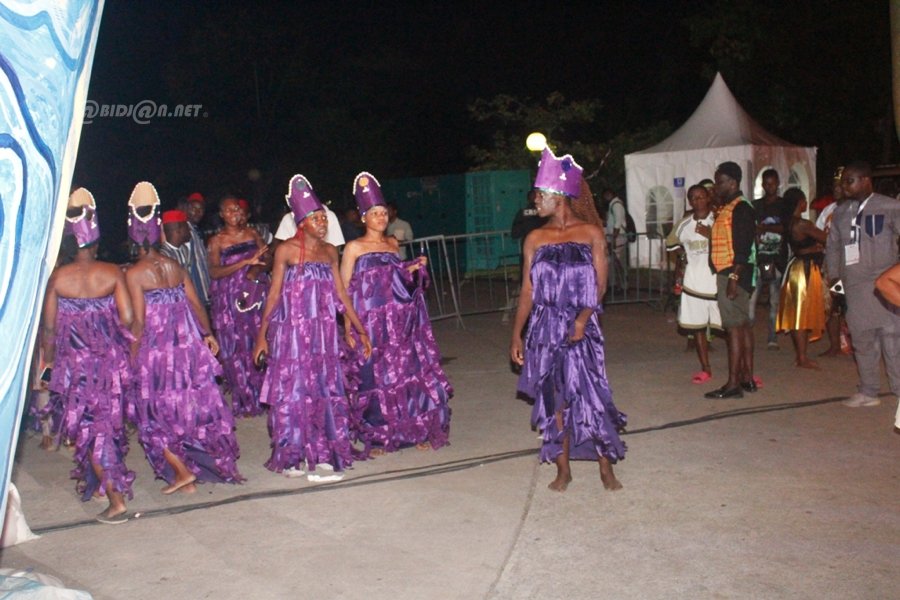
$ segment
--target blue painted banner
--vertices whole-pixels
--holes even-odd
[[[80,135],[103,0],[0,0],[0,454],[0,524],[4,516],[8,486],[26,393],[30,387],[29,369],[44,291],[57,254]]]

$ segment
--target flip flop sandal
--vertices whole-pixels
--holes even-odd
[[[713,378],[707,371],[701,371],[694,374],[691,380],[693,384],[701,384],[708,381]]]
[[[130,517],[128,512],[112,517],[106,517],[99,515],[96,517],[96,521],[103,524],[112,525],[117,525],[125,523],[129,521]]]

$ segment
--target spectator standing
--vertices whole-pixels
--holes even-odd
[[[190,241],[187,246],[188,252],[184,261],[179,259],[180,264],[188,271],[198,296],[204,307],[208,308],[210,300],[209,292],[210,282],[208,263],[208,255],[205,240],[199,228],[205,213],[205,200],[201,193],[193,192],[180,206],[181,210],[187,215],[190,232]]]
[[[612,189],[607,188],[602,193],[602,198],[606,207],[605,231],[611,259],[612,259],[609,270],[609,287],[613,292],[622,291],[627,288],[627,273],[625,260],[627,245],[627,213],[624,202]]]
[[[845,350],[842,346],[841,339],[841,333],[846,324],[844,318],[846,311],[846,302],[843,294],[828,293],[826,309],[827,313],[826,330],[829,340],[829,347],[819,356],[836,356],[842,353],[847,353],[851,351],[849,347]],[[845,198],[841,184],[841,174],[844,167],[838,167],[833,178],[832,202],[822,206],[816,221],[816,227],[826,233],[826,239],[831,227],[834,210],[844,202]],[[830,277],[827,272],[827,268],[823,264],[823,281],[828,281]]]
[[[398,216],[398,208],[396,203],[391,202],[387,204],[389,217],[389,223],[386,231],[386,235],[394,237],[400,244],[400,256],[401,260],[406,260],[407,256],[406,243],[410,242],[414,239],[413,231],[409,223]]]
[[[781,284],[787,261],[786,246],[783,242],[785,232],[783,220],[783,200],[778,194],[780,179],[776,169],[766,169],[762,175],[762,185],[765,195],[754,203],[757,216],[757,283],[750,301],[750,322],[755,323],[755,311],[760,290],[764,286],[768,288],[769,302],[769,311],[767,323],[767,347],[771,350],[779,350],[776,334],[776,317],[778,312]]]
[[[798,188],[790,188],[783,197],[785,237],[790,244],[794,256],[788,266],[781,291],[776,326],[778,332],[790,331],[796,355],[795,367],[818,369],[818,364],[809,359],[807,353],[808,344],[821,338],[825,325],[825,293],[819,266],[822,262],[826,233],[802,217],[807,207],[806,195]]]
[[[683,253],[687,262],[684,272],[678,318],[679,327],[688,332],[694,333],[696,349],[701,368],[692,378],[692,383],[701,384],[711,379],[712,373],[709,361],[707,332],[709,328],[722,330],[721,318],[716,298],[716,276],[709,266],[709,240],[714,219],[710,206],[710,194],[704,186],[698,184],[690,187],[687,195],[692,211],[677,224],[667,238],[667,250]]]
[[[900,235],[900,202],[893,198],[874,193],[871,166],[864,162],[854,162],[846,166],[842,172],[841,181],[846,201],[835,209],[826,245],[826,262],[831,286],[841,280],[847,303],[846,319],[853,339],[853,346],[859,377],[858,391],[843,404],[850,407],[866,407],[881,404],[878,395],[880,387],[880,362],[883,357],[892,392],[900,397],[900,314],[874,292],[876,279],[897,262],[898,242]]]
[[[729,373],[728,380],[722,387],[707,393],[705,397],[718,399],[743,397],[743,391],[755,392],[759,384],[753,375],[753,355],[754,351],[753,324],[750,318],[749,305],[755,282],[755,239],[756,221],[755,212],[751,204],[743,195],[740,189],[742,170],[736,163],[729,161],[720,164],[715,173],[715,190],[722,204],[711,231],[710,262],[717,275],[717,300],[728,343],[728,359]]]

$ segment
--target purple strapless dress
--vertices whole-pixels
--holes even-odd
[[[130,385],[129,345],[134,338],[120,323],[114,297],[110,296],[86,299],[59,297],[56,323],[56,354],[50,382],[50,402],[38,416],[51,416],[51,431],[75,443],[74,459],[76,466],[70,476],[78,481],[76,488],[85,502],[96,492],[105,496],[107,484],[111,483],[113,489],[131,499],[135,473],[127,469],[124,461],[128,448],[124,417],[125,397]],[[92,468],[92,462],[103,468],[103,480],[98,480]]]
[[[129,411],[138,428],[139,438],[150,464],[158,478],[173,484],[175,473],[164,457],[164,450],[169,448],[202,482],[235,483],[242,481],[236,462],[240,454],[235,434],[235,423],[215,380],[222,370],[212,353],[204,343],[198,322],[186,297],[183,285],[172,288],[161,288],[145,292],[145,324],[138,357],[135,391]]]
[[[271,315],[267,335],[269,356],[260,398],[262,403],[270,406],[268,420],[272,454],[265,467],[279,473],[288,468],[307,465],[312,472],[317,464],[328,463],[337,471],[342,471],[352,463],[352,449],[349,437],[349,408],[345,393],[343,369],[341,364],[336,314],[345,310],[337,295],[331,265],[324,263],[307,262],[302,265],[289,266],[285,272],[280,300]]]
[[[348,350],[348,380],[353,406],[353,433],[365,443],[366,453],[374,445],[388,451],[429,441],[435,450],[448,443],[451,411],[447,403],[454,393],[440,364],[440,353],[435,341],[427,311],[424,294],[427,271],[409,272],[396,253],[375,252],[361,255],[356,262],[348,290],[352,303],[370,338],[373,350],[369,360],[365,359],[358,343],[355,350]]]
[[[536,250],[530,273],[533,289],[533,307],[525,340],[525,361],[518,384],[518,391],[534,400],[532,423],[542,431],[543,440],[540,456],[541,462],[553,462],[561,452],[564,434],[570,434],[570,459],[596,460],[600,454],[614,463],[625,457],[626,448],[618,433],[626,426],[626,416],[615,408],[606,375],[604,341],[598,317],[601,311],[597,296],[596,274],[593,266],[590,247],[585,244],[568,242],[541,246]],[[587,307],[595,309],[586,326],[584,339],[574,343],[566,341],[578,312]],[[563,432],[559,429],[554,415],[563,411]]]
[[[231,393],[232,412],[238,417],[259,415],[264,411],[259,402],[259,391],[262,384],[263,373],[254,366],[251,355],[261,323],[261,315],[268,286],[268,277],[258,283],[247,280],[245,276],[250,267],[244,267],[227,277],[212,280],[210,287],[212,327],[220,344],[219,360],[222,364],[226,383]],[[221,252],[221,262],[224,267],[252,256],[258,249],[256,242],[251,240],[230,246]]]

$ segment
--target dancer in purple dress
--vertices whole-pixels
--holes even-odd
[[[220,215],[225,224],[222,230],[208,241],[212,325],[217,338],[221,343],[220,355],[226,382],[230,390],[233,414],[239,417],[260,415],[264,410],[258,401],[264,373],[253,366],[251,351],[261,324],[261,312],[268,283],[268,275],[259,269],[267,266],[264,257],[268,248],[255,230],[243,224],[244,214],[236,198],[225,198],[220,205]]]
[[[84,502],[96,495],[108,497],[109,506],[96,517],[101,522],[115,524],[127,521],[125,498],[131,499],[135,473],[126,468],[125,459],[128,449],[124,418],[124,398],[129,385],[129,366],[128,345],[132,338],[126,328],[132,322],[132,309],[122,271],[115,265],[95,260],[99,233],[93,196],[85,189],[79,188],[70,196],[61,253],[63,265],[55,269],[49,280],[44,304],[42,340],[45,358],[52,371],[49,387],[52,396],[41,414],[51,416],[51,430],[66,440],[74,441],[76,468],[70,473]]]
[[[607,490],[622,488],[611,465],[624,457],[626,448],[618,435],[626,423],[625,415],[616,410],[606,376],[604,340],[598,317],[607,278],[607,251],[604,233],[580,167],[569,154],[558,159],[549,149],[544,149],[534,187],[537,191],[536,207],[540,216],[549,217],[548,223],[528,235],[524,248],[524,272],[530,275],[524,280],[511,341],[510,354],[513,361],[523,367],[518,386],[519,392],[534,400],[532,422],[542,433],[541,461],[557,463],[557,477],[548,487],[563,492],[572,481],[569,459],[599,460],[601,479]],[[529,316],[529,325],[523,351],[522,331]]]
[[[338,272],[337,248],[323,241],[327,231],[327,219],[323,208],[305,177],[296,174],[291,179],[286,199],[298,224],[297,235],[278,246],[275,254],[271,285],[253,355],[258,363],[268,362],[260,400],[270,407],[268,421],[272,453],[265,465],[269,470],[291,477],[302,476],[308,467],[310,481],[335,481],[343,477],[344,471],[352,462],[349,433],[349,408],[345,391],[338,336],[337,313],[343,312],[345,327],[353,326],[359,334],[366,357],[372,351],[368,338],[350,303]],[[354,338],[345,330],[346,343],[355,346]]]
[[[366,360],[359,352],[351,352],[348,364],[348,378],[351,401],[354,407],[353,434],[365,443],[365,451],[375,455],[413,445],[421,449],[438,448],[448,443],[450,412],[448,403],[453,391],[440,365],[440,355],[430,324],[424,294],[427,281],[426,256],[405,262],[400,261],[398,240],[384,235],[388,224],[388,212],[378,181],[370,173],[362,172],[354,179],[354,194],[366,231],[363,236],[347,243],[342,256],[341,275],[353,305],[372,341],[372,356]]]
[[[160,235],[159,201],[154,187],[149,182],[140,182],[135,188],[129,203],[129,238],[136,247],[139,259],[127,272],[126,279],[134,310],[133,333],[136,339],[135,387],[129,408],[130,416],[137,424],[140,441],[155,475],[169,484],[160,491],[167,495],[180,490],[187,493],[196,491],[194,481],[235,483],[243,481],[236,464],[239,454],[234,421],[215,380],[222,370],[214,355],[218,350],[218,343],[210,333],[209,322],[188,273],[173,260],[159,253]]]

